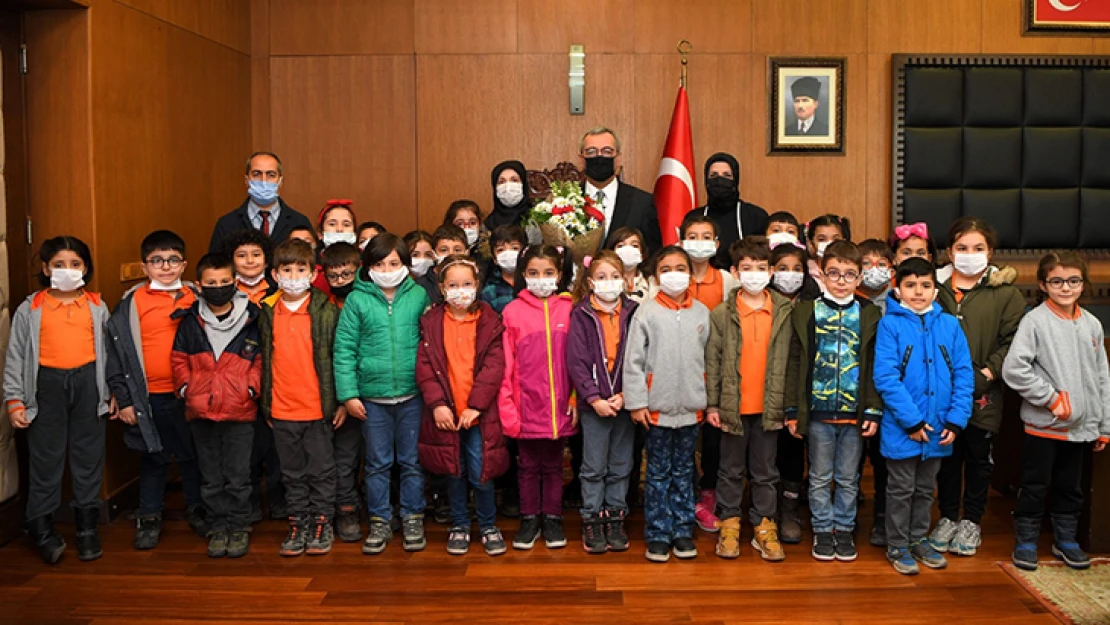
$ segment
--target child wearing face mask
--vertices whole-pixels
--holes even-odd
[[[971,413],[973,371],[967,341],[957,319],[934,305],[937,289],[934,266],[923,258],[910,258],[899,264],[896,275],[897,285],[888,298],[887,312],[879,324],[875,353],[875,386],[883,401],[881,450],[889,475],[885,492],[887,557],[896,571],[909,576],[918,573],[918,563],[934,569],[945,568],[948,562],[927,541],[935,482],[942,458],[951,455],[953,443],[966,425]]]
[[[519,257],[527,242],[525,233],[519,225],[514,224],[498,225],[490,235],[490,242],[494,256],[494,262],[488,279],[481,292],[480,298],[500,314],[516,295],[515,276]]]
[[[446,302],[430,309],[421,319],[422,340],[418,352],[416,376],[425,401],[419,444],[419,456],[422,466],[434,473],[446,475],[451,524],[446,547],[449,554],[464,555],[469,549],[471,538],[471,518],[467,506],[467,484],[472,487],[482,545],[489,556],[506,553],[506,545],[497,524],[493,479],[507,470],[509,459],[498,411],[498,395],[504,374],[503,327],[497,313],[487,304],[477,299],[480,282],[479,268],[473,260],[463,255],[452,255],[443,260],[439,269],[440,285]]]
[[[340,243],[348,244],[353,246],[357,244],[357,235],[355,231],[355,226],[358,222],[352,207],[352,199],[330,199],[318,215],[317,230],[320,239],[316,245],[316,256],[320,260],[315,267],[316,273],[312,286],[330,296],[330,284],[321,265],[323,252],[335,244]]]
[[[570,402],[571,388],[566,361],[566,348],[572,302],[565,290],[571,271],[569,255],[547,244],[526,248],[519,261],[515,279],[519,294],[503,311],[505,369],[498,402],[504,434],[517,440],[519,459],[520,530],[512,543],[515,549],[531,549],[541,534],[548,549],[565,547],[566,543],[562,520],[563,468],[563,451],[566,439],[576,433],[578,416],[575,406]]]
[[[330,245],[320,255],[320,269],[328,283],[332,301],[341,309],[347,297],[353,290],[356,276],[361,264],[361,254],[356,246],[343,242]]]
[[[661,291],[640,306],[633,318],[629,332],[623,372],[625,408],[630,411],[633,422],[647,429],[647,481],[645,499],[647,559],[653,562],[666,562],[672,553],[682,560],[698,556],[692,533],[695,523],[694,480],[694,457],[699,425],[706,405],[705,348],[709,334],[709,310],[693,297],[691,285],[691,259],[683,247],[669,246],[660,250],[653,263]]]
[[[435,240],[431,234],[421,230],[416,230],[405,235],[403,240],[409,251],[412,264],[411,269],[411,275],[414,281],[425,289],[431,304],[441,303],[442,295],[435,270],[436,263]]]
[[[880,310],[885,312],[887,295],[892,290],[892,284],[894,261],[892,250],[885,242],[878,239],[867,239],[859,244],[863,265],[857,293],[871,300]]]
[[[583,432],[583,456],[580,477],[582,488],[582,542],[586,553],[627,550],[629,545],[624,523],[628,513],[627,495],[631,471],[635,428],[623,403],[622,369],[629,324],[638,304],[624,295],[623,262],[613,251],[605,250],[594,257],[586,270],[581,273],[573,295],[577,303],[572,313],[567,352],[567,366],[578,397],[578,409]]]
[[[825,214],[813,219],[805,225],[804,231],[809,255],[808,266],[808,272],[824,294],[825,286],[821,273],[821,260],[825,250],[832,242],[840,240],[851,241],[850,226],[849,220],[834,214]]]
[[[357,246],[360,251],[364,251],[367,245],[371,239],[379,234],[388,232],[386,228],[378,222],[374,221],[369,221],[358,224],[357,230]]]
[[[363,267],[356,279],[354,291],[348,297],[337,324],[333,359],[338,400],[346,405],[348,416],[361,420],[366,449],[365,487],[371,526],[362,547],[364,555],[380,554],[392,539],[390,492],[390,473],[395,464],[400,467],[400,503],[404,550],[419,551],[426,547],[423,518],[425,506],[424,476],[417,457],[417,442],[423,405],[415,377],[417,351],[420,340],[419,319],[429,304],[427,294],[409,276],[410,256],[407,248],[398,236],[386,233],[373,238],[364,253]]]
[[[643,270],[645,244],[643,236],[639,229],[630,227],[621,227],[609,234],[604,249],[613,250],[621,260],[623,265],[622,276],[625,281],[625,293],[627,297],[638,303],[642,303],[649,295],[651,286]]]
[[[1110,441],[1110,377],[1101,321],[1077,304],[1089,280],[1086,260],[1073,250],[1046,254],[1039,263],[1037,277],[1042,303],[1024,316],[1002,367],[1004,381],[1022,396],[1021,415],[1025,430],[1020,487],[1014,513],[1015,545],[1012,557],[1015,566],[1029,571],[1037,568],[1037,545],[1049,491],[1052,495],[1053,555],[1075,569],[1090,568],[1090,560],[1077,543],[1079,517],[1084,505],[1083,468],[1088,449],[1102,453]]]
[[[980,522],[985,509],[993,467],[992,453],[993,441],[1001,426],[1003,387],[1000,376],[1003,362],[1025,310],[1025,299],[1013,283],[1017,274],[1014,269],[991,266],[990,259],[997,242],[995,231],[983,220],[973,217],[962,217],[953,222],[949,232],[947,253],[953,264],[937,270],[940,287],[937,300],[944,310],[958,318],[967,338],[975,370],[974,403],[971,419],[954,446],[952,455],[943,459],[938,478],[938,498],[941,517],[930,537],[935,550],[967,556],[974,555],[981,543]]]
[[[805,248],[794,235],[785,232],[767,234],[767,240],[771,253],[769,262],[772,272],[771,282],[769,287],[795,303],[801,300],[813,300],[821,295],[821,288],[808,272],[808,254]]]
[[[47,564],[56,564],[65,552],[65,542],[54,530],[53,517],[61,503],[63,468],[68,458],[72,477],[78,558],[83,561],[98,559],[102,553],[97,527],[101,502],[99,498],[105,455],[105,414],[116,415],[115,400],[111,399],[104,369],[107,359],[103,328],[110,314],[98,294],[83,288],[94,272],[89,246],[73,236],[60,236],[46,240],[40,249],[41,271],[38,278],[43,288],[31,294],[18,308],[12,320],[4,377],[4,391],[9,421],[14,428],[27,431],[29,484],[24,525],[39,554]]]
[[[332,350],[339,311],[326,294],[310,287],[316,276],[313,249],[302,241],[288,240],[275,248],[273,276],[280,290],[263,301],[259,318],[259,330],[262,344],[261,413],[273,431],[286,491],[289,528],[278,552],[284,556],[328,554],[332,546],[336,490],[336,468],[333,443],[334,434],[347,420],[346,408],[336,402]]]
[[[468,199],[461,199],[451,203],[444,216],[443,225],[453,225],[461,229],[465,235],[466,253],[476,260],[485,263],[491,261],[491,251],[489,241],[489,232],[483,228],[481,221],[482,215],[477,203]]]
[[[752,507],[748,517],[755,530],[751,544],[765,560],[780,561],[786,558],[778,534],[778,474],[777,465],[778,431],[783,428],[783,400],[786,363],[788,358],[791,334],[789,319],[792,308],[790,300],[770,290],[769,250],[763,237],[748,237],[735,244],[731,251],[734,273],[740,284],[711,314],[709,340],[706,350],[707,421],[720,429],[720,463],[717,497],[721,510],[721,525],[715,553],[722,558],[737,558],[740,554],[741,506],[745,483],[750,475]]]

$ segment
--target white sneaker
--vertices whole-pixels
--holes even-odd
[[[981,529],[979,525],[966,519],[959,522],[955,536],[952,540],[950,546],[950,551],[962,556],[972,556],[976,554],[977,550],[981,544]]]
[[[946,517],[942,517],[939,521],[928,539],[932,546],[937,552],[944,553],[948,552],[951,543],[956,533],[958,528],[957,524]]]

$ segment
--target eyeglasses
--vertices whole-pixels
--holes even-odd
[[[1072,277],[1067,279],[1057,278],[1052,278],[1045,281],[1047,285],[1055,289],[1061,289],[1065,284],[1071,288],[1079,288],[1083,283],[1083,279],[1080,277]]]
[[[842,273],[835,269],[825,272],[825,276],[834,282],[841,281],[848,283],[855,282],[859,277],[859,273],[852,271]]]
[[[339,273],[329,272],[326,273],[326,278],[329,280],[346,280],[351,278],[355,276],[356,272],[348,270]]]
[[[147,259],[146,263],[154,267],[161,268],[167,267],[175,269],[181,266],[184,261],[182,257],[175,256],[167,258],[155,256]]]
[[[616,149],[612,147],[605,147],[600,149],[592,147],[583,149],[582,154],[584,157],[589,158],[595,157],[599,155],[605,157],[615,157],[617,153]]]

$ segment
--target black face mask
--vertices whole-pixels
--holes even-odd
[[[341,299],[345,299],[352,291],[354,286],[354,282],[353,282],[337,287],[331,287],[331,292],[337,297]]]
[[[216,287],[206,286],[201,286],[201,293],[206,302],[212,306],[221,307],[230,302],[238,289],[236,285],[233,283],[228,285]]]
[[[615,157],[595,156],[586,158],[586,166],[585,171],[588,178],[595,181],[606,181],[614,175],[615,169]]]
[[[720,176],[707,179],[706,186],[708,202],[710,207],[733,208],[739,200],[739,193],[737,183],[733,180]]]

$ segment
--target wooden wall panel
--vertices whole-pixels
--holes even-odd
[[[984,23],[982,49],[983,54],[1025,53],[1036,54],[1093,54],[1093,37],[1063,37],[1023,36],[1022,14],[1024,10],[1025,0],[983,0],[983,17]]]
[[[282,192],[290,204],[313,219],[326,200],[335,197],[352,198],[359,220],[378,220],[392,230],[406,231],[416,226],[415,117],[413,55],[274,58],[271,62],[273,149],[282,158],[286,176]]]
[[[517,0],[520,25],[519,36],[519,51],[525,53],[549,52],[567,54],[570,44],[583,44],[587,54],[632,52],[634,43],[634,18],[639,4],[633,0],[560,0],[557,4],[547,0]]]
[[[891,156],[892,134],[891,58],[886,55],[868,55],[866,59],[867,67],[866,125],[866,144],[850,146],[854,149],[864,149],[867,155],[866,190],[867,236],[885,238],[890,234],[891,210],[892,160]],[[849,106],[855,106],[858,102],[854,102]]]
[[[411,54],[414,50],[414,15],[413,0],[311,0],[270,0],[270,38],[271,54],[276,56],[291,55],[402,54]]]
[[[881,54],[926,52],[935,53],[977,53],[981,50],[983,25],[982,0],[942,0],[920,1],[892,0],[869,0],[870,6],[868,17],[868,52]],[[997,23],[991,21],[991,28],[997,28]]]
[[[867,0],[827,0],[802,4],[772,0],[753,0],[753,21],[760,26],[753,31],[755,52],[786,56],[821,55],[841,55],[867,52]]]
[[[464,53],[512,53],[517,51],[517,0],[413,0],[415,7],[415,46],[417,54]]]
[[[636,53],[674,53],[677,42],[683,39],[691,40],[694,54],[713,53],[743,53],[752,51],[752,0],[640,0],[636,2],[635,49]]]
[[[244,53],[250,53],[251,37],[251,3],[247,0],[113,0],[138,10]]]

